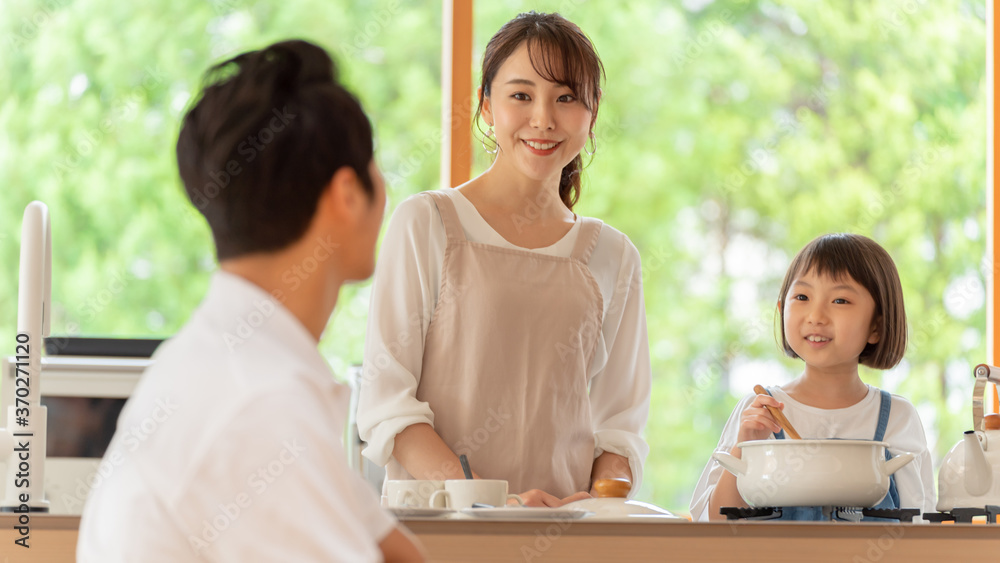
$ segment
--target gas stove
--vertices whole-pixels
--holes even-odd
[[[915,517],[920,515],[920,509],[884,509],[840,507],[823,507],[824,521],[835,521],[858,522],[863,516],[882,518],[910,522]],[[722,507],[719,512],[727,516],[727,520],[770,520],[780,518],[782,513],[781,508],[767,507],[748,508],[744,507]]]
[[[833,507],[823,507],[824,521],[835,521],[858,522],[864,516],[892,519],[904,522],[911,522],[913,518],[920,515],[920,509],[888,509]],[[933,512],[923,513],[922,518],[931,523],[953,522],[958,523],[972,523],[975,517],[985,517],[987,524],[997,524],[1000,517],[1000,506],[988,505],[982,507],[963,507],[944,512]],[[781,508],[767,507],[750,508],[746,507],[722,507],[719,512],[726,516],[728,520],[766,521],[781,518]]]
[[[923,519],[933,523],[953,522],[958,523],[972,523],[974,517],[985,516],[987,524],[997,524],[1000,513],[1000,506],[991,505],[987,505],[983,507],[957,507],[945,512],[932,512],[923,514]]]

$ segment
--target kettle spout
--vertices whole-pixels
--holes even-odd
[[[964,436],[965,464],[965,480],[964,485],[967,492],[973,496],[981,496],[991,489],[993,484],[993,472],[986,458],[984,451],[975,431],[965,431]]]

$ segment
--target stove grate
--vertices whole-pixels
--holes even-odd
[[[756,508],[744,507],[720,507],[720,513],[726,516],[728,520],[766,520],[780,518],[781,514],[781,508],[760,507]]]
[[[923,513],[923,519],[933,523],[951,522],[962,523],[972,523],[974,517],[981,516],[985,516],[989,524],[997,524],[1000,513],[1000,506],[992,505],[987,505],[984,507],[967,507],[955,508],[950,511],[944,512]]]
[[[922,512],[918,509],[889,509],[833,507],[824,507],[823,514],[829,521],[859,521],[863,516],[890,519],[909,522]],[[728,520],[770,520],[780,518],[782,514],[781,508],[771,507],[759,507],[755,508],[743,507],[720,507],[720,513],[726,516]]]

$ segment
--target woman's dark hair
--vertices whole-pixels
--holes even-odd
[[[492,83],[501,66],[523,43],[527,42],[529,57],[536,72],[546,80],[568,86],[585,107],[593,113],[592,124],[596,119],[600,96],[600,85],[605,76],[603,65],[591,41],[578,26],[556,13],[546,14],[533,12],[521,13],[502,27],[489,41],[484,54],[482,66],[481,92],[475,114],[477,125],[484,99],[490,96]],[[581,183],[580,175],[583,165],[582,157],[578,154],[562,171],[559,189],[560,198],[570,210],[579,199]]]
[[[336,65],[323,49],[306,41],[290,40],[239,55],[214,66],[206,72],[201,96],[184,117],[176,148],[179,170],[188,197],[205,217],[211,229],[220,261],[249,253],[278,251],[299,239],[312,221],[320,195],[339,168],[346,166],[354,170],[367,193],[374,198],[374,189],[368,168],[373,156],[372,127],[358,100],[338,82]]]
[[[867,290],[874,300],[875,306],[873,319],[879,339],[877,343],[866,345],[859,358],[859,363],[874,369],[888,369],[894,367],[903,357],[906,347],[907,333],[905,310],[900,279],[892,258],[879,244],[868,238],[860,235],[842,233],[825,235],[815,239],[799,252],[793,260],[785,276],[779,296],[779,303],[776,318],[780,327],[783,348],[786,355],[794,358],[798,357],[787,341],[782,315],[783,305],[791,285],[797,277],[810,272],[840,281],[845,273]]]

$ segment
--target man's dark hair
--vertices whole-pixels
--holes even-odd
[[[211,229],[220,261],[249,253],[277,251],[300,239],[310,224],[320,196],[338,169],[345,166],[352,168],[371,198],[375,194],[368,167],[373,157],[372,127],[358,100],[339,83],[335,63],[323,49],[305,41],[291,40],[239,55],[214,66],[206,72],[202,94],[183,119],[176,150],[180,175],[189,198],[205,217]]]

